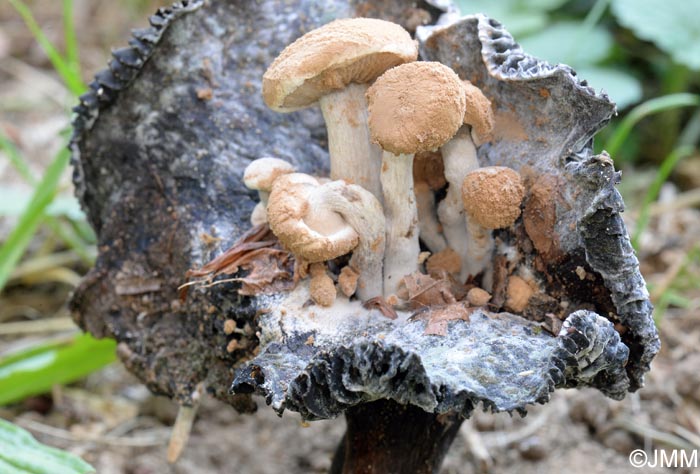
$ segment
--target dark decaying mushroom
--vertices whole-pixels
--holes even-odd
[[[421,60],[439,61],[482,90],[491,103],[496,118],[492,141],[478,148],[479,166],[506,166],[519,172],[526,189],[520,217],[509,228],[493,231],[491,298],[486,307],[445,306],[445,336],[426,335],[427,319],[399,311],[395,321],[342,297],[343,305],[307,307],[308,285],[300,284],[290,293],[277,291],[252,297],[238,293],[242,285],[275,289],[271,282],[293,278],[292,270],[277,257],[287,255],[261,226],[248,232],[257,194],[243,185],[243,171],[250,162],[260,156],[275,156],[289,161],[299,172],[325,174],[324,121],[315,109],[280,115],[266,109],[260,94],[261,76],[277,54],[302,33],[338,17],[375,16],[401,22],[405,2],[292,1],[242,1],[184,1],[155,14],[148,29],[136,31],[129,47],[115,52],[109,69],[98,74],[76,110],[72,148],[77,193],[100,240],[98,262],[74,294],[71,311],[79,325],[97,336],[117,338],[120,359],[154,392],[172,397],[186,407],[195,403],[200,387],[244,412],[256,408],[249,393],[261,394],[277,413],[290,409],[311,420],[346,415],[349,428],[334,461],[333,472],[357,472],[360,465],[374,465],[372,472],[434,472],[462,421],[480,404],[491,410],[524,412],[528,404],[546,402],[554,388],[591,386],[616,399],[639,388],[659,345],[647,292],[620,215],[624,205],[614,186],[620,178],[607,155],[592,155],[592,137],[614,114],[614,105],[563,65],[553,66],[526,55],[499,23],[478,14],[435,32],[420,44]],[[225,259],[230,268],[243,268],[235,281],[178,293],[188,270],[200,267],[235,244]],[[507,312],[508,289],[521,281],[534,291],[521,315]],[[419,6],[434,17],[438,10],[419,1]],[[452,307],[464,317],[448,317]]]

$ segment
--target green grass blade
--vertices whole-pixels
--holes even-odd
[[[81,69],[80,65],[79,50],[73,15],[73,0],[63,0],[63,21],[65,52],[66,60],[74,75],[80,78],[80,73]]]
[[[86,474],[95,472],[94,468],[78,457],[64,451],[41,444],[27,431],[5,420],[0,419],[0,446],[4,449],[0,449],[0,472],[9,474],[13,473],[20,474]]]
[[[0,131],[0,147],[5,153],[13,166],[27,182],[33,185],[36,184],[36,180],[31,171],[24,158],[11,140]]]
[[[0,406],[19,401],[27,397],[47,392],[56,384],[64,384],[76,381],[97,370],[115,361],[116,342],[111,339],[104,339],[98,340],[87,334],[81,334],[68,343],[62,344],[51,343],[44,347],[36,347],[0,360]]]
[[[62,174],[69,162],[69,151],[64,148],[59,152],[54,160],[47,169],[41,181],[35,188],[32,198],[17,224],[0,248],[0,291],[3,289],[10,275],[29,244],[39,225],[45,217],[45,210],[54,198]]]
[[[604,147],[610,155],[614,158],[637,123],[646,117],[653,114],[682,107],[695,106],[700,106],[700,96],[688,93],[677,93],[651,99],[637,106],[629,112],[616,128],[614,133],[610,137]]]
[[[73,69],[69,63],[55,47],[41,29],[28,6],[21,0],[9,0],[10,3],[20,15],[23,19],[26,25],[49,59],[56,71],[62,79],[67,88],[76,96],[82,94],[86,89],[85,85],[78,74]]]
[[[639,240],[641,235],[648,225],[650,216],[650,210],[651,204],[655,201],[659,194],[661,188],[677,165],[682,159],[692,154],[694,147],[684,146],[676,149],[667,156],[663,161],[658,171],[643,200],[632,241],[632,245],[639,251]]]

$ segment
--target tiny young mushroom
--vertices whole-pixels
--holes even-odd
[[[336,289],[333,281],[326,271],[326,264],[317,262],[310,265],[309,273],[311,278],[310,280],[309,289],[312,300],[317,304],[321,306],[328,307],[332,306],[336,297]]]
[[[387,295],[396,294],[401,279],[417,270],[419,250],[416,198],[413,187],[413,158],[415,153],[437,149],[452,137],[462,124],[466,106],[463,88],[459,77],[448,67],[438,62],[415,62],[401,65],[389,70],[377,79],[367,92],[369,107],[369,125],[372,138],[384,151],[382,155],[381,179],[387,223],[387,248],[385,253],[384,276],[385,291]]]
[[[261,224],[266,222],[266,208],[270,192],[274,181],[280,176],[294,172],[295,168],[288,162],[277,158],[269,157],[264,157],[252,161],[245,169],[243,177],[244,183],[247,188],[258,191],[260,201],[255,207],[251,215],[251,224],[256,225]]]
[[[359,186],[348,184],[343,181],[333,181],[321,184],[311,176],[299,173],[294,173],[280,177],[275,182],[268,203],[268,219],[271,230],[279,239],[281,243],[300,259],[310,263],[323,262],[352,252],[350,266],[359,273],[356,295],[363,300],[382,295],[382,265],[385,242],[385,220],[381,206],[378,201],[370,192]]]
[[[330,159],[330,177],[362,186],[381,200],[381,186],[379,180],[379,171],[381,150],[371,143],[367,123],[367,104],[365,95],[368,85],[392,66],[417,60],[417,45],[400,25],[378,19],[357,18],[333,21],[306,34],[284,49],[263,75],[263,99],[271,109],[280,112],[291,112],[319,103],[327,128]]]
[[[481,90],[467,81],[462,82],[466,95],[466,110],[464,116],[464,125],[454,138],[441,147],[443,157],[446,179],[450,184],[445,198],[440,203],[438,209],[438,217],[443,226],[443,231],[448,245],[458,253],[462,261],[460,276],[460,280],[464,281],[470,274],[476,277],[481,267],[470,259],[470,253],[467,226],[461,200],[461,187],[467,173],[479,167],[476,148],[491,139],[494,123],[494,119],[490,102]]]
[[[469,247],[469,262],[474,276],[486,268],[492,248],[491,230],[508,227],[514,223],[521,213],[520,205],[524,197],[525,190],[519,174],[511,168],[498,166],[489,166],[474,170],[467,174],[462,185],[462,196],[463,204],[467,217],[467,227]],[[486,277],[483,285],[485,289],[491,285]]]

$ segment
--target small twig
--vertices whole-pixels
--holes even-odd
[[[152,436],[130,437],[90,436],[79,436],[75,435],[69,431],[51,426],[31,420],[25,419],[18,419],[15,423],[31,431],[56,438],[72,442],[92,442],[104,445],[126,447],[143,447],[162,446],[167,439],[167,435],[160,433],[165,430],[155,430],[156,434]]]
[[[488,450],[480,433],[472,427],[470,423],[464,423],[460,430],[461,434],[464,436],[471,453],[477,464],[477,472],[487,472],[493,467],[493,460]]]
[[[193,405],[189,406],[181,405],[179,409],[168,446],[167,455],[167,461],[172,464],[176,462],[187,444],[200,402],[203,391],[203,385],[199,384],[192,396]]]
[[[5,323],[0,324],[0,335],[17,335],[43,333],[59,332],[67,330],[77,330],[76,325],[70,317],[60,317],[56,318],[51,318],[28,321],[24,321]]]
[[[676,449],[691,450],[695,449],[693,444],[678,436],[673,434],[658,430],[652,426],[645,425],[630,417],[622,415],[616,418],[612,423],[616,426],[639,436],[645,437],[651,440],[668,446]]]

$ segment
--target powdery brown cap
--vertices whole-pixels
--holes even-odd
[[[378,144],[383,149],[397,155],[410,154],[437,149],[455,135],[463,123],[466,106],[464,87],[456,73],[448,67],[438,62],[414,62],[401,65],[389,70],[377,79],[367,92],[369,111],[369,126],[373,142]]]
[[[264,101],[271,109],[281,112],[290,112],[311,105],[327,93],[344,88],[351,83],[370,83],[390,67],[418,59],[417,44],[401,26],[384,20],[364,18],[336,20],[306,34],[285,48],[269,67],[263,76],[262,92]]]
[[[299,173],[293,173],[278,178],[275,182],[268,200],[267,215],[270,228],[284,246],[297,256],[311,263],[325,261],[349,253],[359,244],[359,236],[337,213],[320,209],[310,212],[309,197],[313,190],[319,184],[313,177]]]
[[[264,157],[252,161],[245,169],[243,178],[245,186],[250,189],[268,192],[270,191],[275,180],[280,176],[295,172],[294,166],[283,160],[270,157]]]
[[[463,84],[466,95],[466,111],[464,117],[464,123],[471,126],[479,145],[491,141],[493,137],[493,133],[495,122],[493,111],[489,100],[478,87],[474,86],[471,82],[464,80]]]
[[[337,292],[333,280],[328,275],[325,270],[325,264],[316,263],[311,265],[310,271],[311,275],[310,285],[309,289],[311,298],[315,303],[321,306],[328,307],[332,306],[336,298]]]
[[[478,224],[487,229],[496,229],[510,226],[520,215],[520,204],[524,197],[525,190],[519,174],[511,168],[496,166],[491,166],[477,169],[467,174],[462,184],[462,195],[464,208],[468,215]]]
[[[529,299],[534,293],[534,291],[530,285],[522,278],[516,275],[509,276],[507,287],[507,292],[506,307],[517,313],[521,313],[527,306]]]
[[[469,290],[466,297],[471,306],[485,306],[490,300],[492,296],[486,291],[478,287],[474,287]]]

